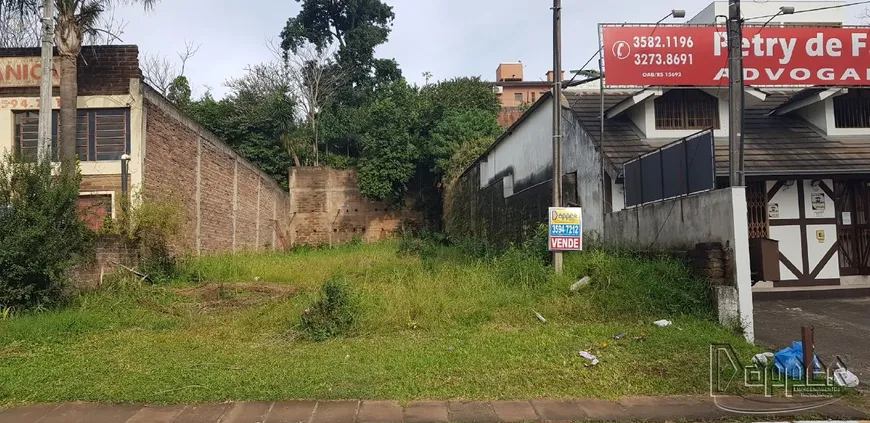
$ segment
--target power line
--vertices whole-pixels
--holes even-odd
[[[802,10],[796,10],[793,14],[807,13],[812,12],[841,8],[854,6],[866,4],[870,4],[870,1],[859,1],[856,2],[838,5],[834,5]],[[779,14],[773,14],[769,15],[765,15],[747,18],[744,18],[744,20],[752,20],[765,18],[769,18],[777,16]]]

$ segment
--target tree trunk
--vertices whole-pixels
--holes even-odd
[[[61,81],[60,94],[61,103],[60,108],[60,130],[59,137],[60,143],[59,148],[60,158],[62,162],[71,161],[74,165],[76,150],[77,114],[77,95],[78,91],[77,82],[77,55],[62,55],[60,58]]]

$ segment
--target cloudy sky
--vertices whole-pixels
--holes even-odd
[[[384,0],[393,7],[396,17],[389,42],[377,50],[379,57],[395,58],[410,82],[423,83],[422,72],[429,71],[437,80],[459,76],[479,76],[491,80],[499,62],[520,61],[524,63],[526,80],[542,79],[552,63],[551,0]],[[218,96],[225,94],[223,82],[228,78],[240,75],[247,65],[269,60],[271,54],[265,46],[266,38],[277,38],[287,19],[296,15],[300,6],[295,0],[164,0],[148,13],[136,7],[126,7],[115,14],[128,22],[122,37],[124,43],[138,44],[142,52],[172,56],[184,49],[185,40],[202,44],[199,52],[188,64],[186,73],[199,95],[208,87]],[[597,51],[599,22],[655,22],[674,8],[685,9],[689,18],[701,11],[712,0],[563,0],[563,63],[565,69],[578,69]],[[862,11],[853,9],[845,12],[848,16],[856,16]],[[800,10],[804,1],[790,2]],[[753,0],[764,5],[769,0]],[[594,60],[589,66],[598,67]]]

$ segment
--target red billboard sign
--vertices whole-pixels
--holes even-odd
[[[603,26],[602,33],[606,81],[609,86],[720,86],[728,83],[727,31],[725,27],[703,26],[654,26],[628,27]],[[742,48],[744,59],[744,75],[746,85],[819,85],[842,86],[870,85],[870,28],[828,28],[812,27],[764,28],[747,26],[743,30]]]

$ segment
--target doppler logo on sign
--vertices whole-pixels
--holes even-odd
[[[565,208],[549,207],[549,251],[578,251],[582,250],[582,217],[581,208]]]
[[[727,30],[720,26],[604,26],[601,31],[607,86],[721,86],[728,83],[728,67]],[[771,85],[790,86],[824,85],[831,86],[870,86],[870,27],[833,28],[811,27],[765,28],[745,26],[743,30],[742,45],[745,84],[759,86]]]

